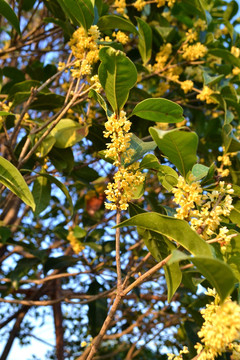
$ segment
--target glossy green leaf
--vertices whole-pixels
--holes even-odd
[[[168,256],[176,247],[175,245],[164,236],[156,232],[138,228],[139,235],[140,235],[148,249],[151,253],[154,258],[159,262]],[[179,266],[179,263],[175,262],[175,263],[165,265],[164,268],[167,285],[168,291],[168,302],[170,302],[174,294],[178,288],[181,282],[182,278],[182,273]]]
[[[43,176],[39,176],[34,182],[33,188],[32,192],[36,206],[34,213],[35,216],[37,216],[43,211],[44,211],[49,204],[51,195],[51,187],[50,182],[47,178]]]
[[[225,49],[210,49],[209,48],[208,53],[214,56],[222,58],[224,61],[229,63],[237,67],[240,67],[240,59],[236,58],[231,52]]]
[[[15,116],[15,114],[5,111],[0,111],[0,116],[6,116],[11,115]]]
[[[73,23],[74,25],[83,26],[84,30],[88,30],[92,24],[94,19],[94,9],[91,0],[57,0],[64,12],[69,18]]]
[[[126,164],[123,159],[123,162],[125,166],[127,166],[142,158],[144,154],[150,151],[153,151],[156,147],[156,145],[154,141],[149,142],[145,142],[138,138],[136,135],[132,134],[131,133],[131,138],[128,150],[134,150],[134,152],[130,157],[130,159]]]
[[[163,187],[167,189],[170,192],[175,185],[176,187],[178,180],[178,175],[175,170],[170,167],[166,165],[160,165],[158,173],[158,178]]]
[[[128,31],[132,33],[137,34],[138,32],[136,28],[131,21],[125,18],[115,15],[105,15],[100,18],[97,24],[98,27],[100,31],[103,31],[111,29],[115,29],[119,30]]]
[[[225,260],[231,268],[239,282],[240,282],[240,234],[235,231],[231,230],[230,229],[230,233],[238,235],[234,237],[231,240],[230,244],[227,246],[226,251],[224,255],[224,258]]]
[[[108,108],[106,103],[102,96],[94,90],[92,89],[91,89],[88,94],[89,98],[92,98],[99,103],[99,104],[103,109],[108,117],[109,117],[113,114],[112,113]]]
[[[152,32],[151,28],[145,21],[140,18],[137,18],[137,21],[139,33],[139,37],[138,48],[144,65],[146,65],[149,60],[150,60],[152,51]]]
[[[221,81],[224,77],[224,75],[223,74],[214,76],[210,76],[207,72],[203,71],[203,79],[204,85],[211,86],[209,85],[213,85]]]
[[[99,68],[99,79],[103,88],[104,88],[107,98],[114,112],[118,113],[123,107],[128,98],[129,93],[130,89],[134,86],[137,80],[137,72],[135,66],[129,58],[122,52],[109,47],[105,47],[100,50],[99,55],[100,59],[102,62]]]
[[[155,122],[176,123],[184,120],[183,114],[183,110],[181,106],[169,100],[162,98],[149,98],[151,99],[146,99],[136,105],[133,111],[129,117],[135,115],[146,120],[154,121]]]
[[[222,301],[224,301],[227,296],[230,295],[234,287],[236,280],[236,278],[230,266],[224,262],[218,259],[211,258],[200,255],[196,257],[190,257],[178,251],[176,253],[174,250],[172,257],[169,261],[170,264],[176,262],[187,259],[193,263],[201,273],[211,284],[217,291]]]
[[[198,137],[196,133],[192,132],[188,132],[180,131],[177,129],[166,131],[160,130],[152,127],[148,130],[159,148],[163,153],[177,168],[184,177],[186,177],[187,173],[193,166],[196,163],[197,159],[196,153],[198,144]]]
[[[54,183],[63,193],[66,197],[70,205],[71,215],[73,214],[73,206],[72,199],[68,191],[68,190],[65,185],[61,182],[55,177],[45,173],[39,173],[39,176],[42,176],[47,178],[50,182],[50,183]]]
[[[231,152],[235,152],[240,151],[240,142],[234,135],[232,126],[229,124],[225,124],[223,127],[223,139],[226,153]]]
[[[15,13],[9,5],[5,0],[0,0],[0,14],[8,20],[9,22],[20,35],[20,30],[19,21]]]
[[[51,134],[55,139],[56,140],[54,146],[58,148],[65,148],[70,147],[74,145],[88,135],[88,126],[84,125],[81,125],[75,121],[71,119],[61,119],[61,120],[55,127],[51,132]]]
[[[140,228],[147,229],[168,237],[176,242],[181,245],[191,253],[195,255],[200,255],[210,257],[212,256],[210,246],[193,230],[191,228],[186,221],[178,219],[157,213],[153,212],[149,212],[147,213],[139,214],[129,219],[124,221],[119,225],[114,227],[132,226],[136,226]]]
[[[26,204],[30,206],[34,211],[35,209],[35,203],[32,194],[27,185],[23,177],[17,168],[7,160],[4,158],[0,156],[0,182],[4,185],[16,195]]]
[[[194,175],[195,179],[196,180],[200,180],[206,176],[207,176],[207,175],[209,171],[209,167],[205,166],[201,164],[195,164],[192,169],[192,174]]]
[[[238,225],[240,228],[240,201],[238,200],[235,204],[234,202],[234,207],[231,211],[230,216],[230,220],[234,223]],[[235,190],[234,193],[235,195]]]
[[[160,170],[160,166],[161,166],[156,156],[152,154],[147,154],[142,160],[140,164],[140,168],[148,169],[152,170],[156,170],[156,171]]]

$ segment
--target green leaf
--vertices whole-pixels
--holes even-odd
[[[225,124],[223,127],[223,139],[226,153],[231,152],[235,152],[240,151],[240,142],[235,136],[232,129],[233,129],[231,125],[229,124]]]
[[[15,116],[15,114],[5,111],[0,111],[0,116],[6,116],[11,115]]]
[[[73,23],[74,25],[83,26],[84,30],[88,30],[92,24],[94,19],[94,9],[91,0],[57,0],[64,12]]]
[[[0,182],[4,185],[16,195],[26,204],[30,206],[33,210],[34,212],[35,208],[35,203],[32,194],[29,189],[23,177],[16,167],[9,162],[9,161],[4,158],[0,156]]]
[[[6,1],[2,0],[0,0],[0,14],[8,20],[9,22],[19,34],[21,33],[20,30],[19,21],[16,15],[12,9],[7,3]]]
[[[124,53],[117,49],[117,51],[110,47],[105,47],[100,50],[99,55],[100,59],[102,62],[99,68],[99,79],[103,88],[104,88],[107,98],[112,107],[113,111],[117,113],[122,109],[126,101],[127,101],[130,89],[134,86],[137,80],[137,72],[135,66],[132,62]]]
[[[88,94],[89,98],[92,98],[99,103],[99,104],[103,109],[108,117],[109,117],[113,114],[112,113],[108,108],[106,103],[102,96],[94,90],[92,89],[91,89]]]
[[[152,154],[147,154],[143,159],[140,164],[140,168],[148,169],[153,170],[159,171],[161,166],[156,156]]]
[[[63,193],[66,197],[70,205],[71,215],[73,214],[73,206],[72,199],[66,187],[66,186],[53,176],[50,175],[45,173],[38,173],[39,176],[42,176],[47,178],[50,182],[55,184]]]
[[[49,257],[44,265],[44,273],[46,274],[49,270],[54,269],[60,269],[64,268],[66,269],[69,267],[73,267],[80,259],[78,258],[74,258],[70,256],[66,255],[62,255],[64,256],[54,257]]]
[[[196,153],[198,144],[198,137],[196,133],[190,132],[184,132],[177,129],[166,131],[160,130],[152,127],[148,130],[159,148],[163,153],[177,168],[184,177],[186,177],[187,173],[193,166],[196,163],[197,159]]]
[[[236,224],[240,227],[240,202],[239,200],[234,204],[234,208],[231,211],[230,216],[229,216],[231,221]],[[234,193],[235,195],[235,190]]]
[[[166,165],[160,165],[159,168],[158,174],[158,178],[164,188],[165,188],[170,192],[175,185],[176,187],[178,180],[178,175],[175,170],[170,167]]]
[[[209,85],[213,85],[217,83],[222,79],[224,78],[224,75],[210,76],[207,72],[203,71],[202,73],[203,75],[203,79],[204,85],[211,86]]]
[[[174,251],[172,257],[169,261],[170,264],[176,262],[187,259],[193,263],[201,273],[211,284],[216,290],[220,296],[222,303],[227,296],[231,293],[234,287],[236,280],[236,278],[230,266],[221,260],[207,257],[204,256],[190,257],[178,251]]]
[[[239,282],[240,282],[240,234],[234,231],[230,230],[230,233],[234,233],[238,235],[237,236],[231,239],[231,241],[229,245],[227,246],[226,251],[224,255],[224,257],[226,261],[231,268]]]
[[[199,180],[203,178],[207,175],[209,171],[209,167],[207,167],[203,165],[199,164],[195,164],[192,169],[192,173],[195,177],[195,180]]]
[[[7,240],[11,237],[12,234],[10,229],[9,228],[4,226],[0,226],[0,242],[3,244],[5,244]]]
[[[140,18],[137,18],[137,22],[139,31],[139,37],[138,48],[144,65],[146,65],[149,60],[150,60],[152,51],[152,31],[150,26],[144,21]]]
[[[115,29],[119,30],[128,31],[135,34],[138,34],[138,32],[136,28],[131,21],[125,18],[115,15],[105,15],[100,18],[97,24],[98,27],[100,31],[110,30]]]
[[[61,119],[61,120],[54,128],[51,132],[50,134],[54,137],[56,141],[54,145],[55,147],[63,149],[64,148],[70,147],[74,145],[78,142],[82,140],[88,133],[88,126],[84,125],[81,125],[75,121],[71,119]]]
[[[173,243],[169,241],[166,237],[153,231],[145,230],[138,228],[138,234],[142,237],[144,242],[148,249],[151,253],[154,258],[159,262],[169,255],[177,247]],[[164,268],[167,285],[168,291],[168,302],[170,302],[173,296],[180,284],[182,279],[182,273],[179,266],[179,263],[175,262],[176,263],[170,264],[165,265]]]
[[[136,105],[133,111],[129,117],[135,115],[146,120],[154,121],[155,122],[176,123],[184,120],[183,114],[183,110],[181,106],[169,100],[162,98],[149,98],[151,99],[146,99]]]
[[[34,182],[33,188],[32,192],[36,206],[34,213],[35,216],[37,216],[43,211],[44,211],[49,204],[50,201],[51,189],[50,181],[45,177],[43,176],[39,176]]]
[[[157,213],[153,212],[146,213],[140,214],[129,219],[124,221],[120,224],[114,228],[126,226],[137,226],[140,228],[147,229],[168,237],[176,242],[181,245],[191,253],[195,255],[200,255],[210,257],[212,256],[210,247],[189,225],[186,221],[178,219]]]
[[[237,67],[240,67],[240,59],[236,58],[231,52],[225,49],[210,49],[209,48],[208,53],[212,55],[223,59],[225,61],[223,62],[229,63]]]
[[[144,154],[150,151],[153,151],[156,147],[156,145],[154,141],[149,142],[145,142],[138,138],[136,135],[132,134],[131,133],[131,138],[129,146],[127,150],[134,150],[134,152],[131,156],[129,161],[126,163],[123,162],[125,166],[128,166],[138,160],[143,157]]]

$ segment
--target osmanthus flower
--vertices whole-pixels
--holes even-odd
[[[232,201],[232,195],[234,191],[230,184],[225,184],[224,180],[219,182],[217,189],[208,192],[203,190],[199,181],[194,181],[194,178],[190,176],[189,183],[181,176],[179,176],[177,185],[172,190],[174,197],[174,202],[180,206],[176,210],[175,218],[183,219],[189,222],[191,227],[205,240],[209,240],[214,237],[220,243],[222,252],[226,251],[226,245],[231,241],[231,236],[228,229],[220,226],[221,216],[228,216],[233,208]]]
[[[184,92],[185,94],[192,90],[193,89],[194,83],[190,80],[186,80],[180,83],[181,88]]]
[[[197,44],[190,45],[187,43],[183,45],[183,58],[187,60],[192,61],[196,60],[206,55],[207,51],[207,47],[202,44],[199,42],[195,43]]]
[[[67,240],[69,241],[72,248],[75,253],[78,254],[82,251],[85,247],[75,236],[73,231],[71,230],[70,230],[67,236]]]
[[[112,210],[126,210],[128,206],[128,202],[132,199],[136,187],[142,183],[145,177],[139,169],[139,164],[137,163],[131,165],[125,168],[121,163],[123,159],[127,163],[132,155],[132,151],[129,147],[131,136],[129,132],[132,123],[126,118],[126,113],[122,110],[118,116],[115,112],[112,116],[108,117],[108,120],[105,124],[104,136],[111,139],[111,142],[107,144],[106,157],[112,158],[114,161],[114,165],[118,167],[118,171],[114,175],[112,183],[108,183],[107,188],[105,191],[108,202],[104,203],[106,208]]]
[[[202,101],[206,101],[207,104],[216,103],[216,101],[215,100],[211,98],[211,95],[215,92],[207,86],[204,86],[202,91],[197,95],[197,99],[198,99]]]
[[[133,5],[138,11],[142,11],[146,4],[146,1],[144,0],[136,0],[133,4]]]
[[[126,1],[124,0],[115,0],[114,5],[115,8],[116,6],[116,10],[118,13],[123,15],[125,11],[126,7]]]
[[[197,350],[199,360],[214,360],[217,356],[229,351],[233,351],[235,360],[240,358],[239,346],[235,341],[240,341],[240,306],[229,297],[225,300],[223,304],[220,304],[220,299],[215,290],[208,289],[206,294],[214,297],[214,301],[207,305],[205,309],[201,310],[201,313],[204,319],[204,322],[201,329],[198,333],[202,343],[198,343],[194,346]]]
[[[87,33],[83,27],[80,27],[74,32],[70,41],[69,45],[76,60],[72,69],[71,70],[72,76],[78,78],[83,75],[87,75],[91,74],[92,69],[92,65],[98,61],[99,57],[98,52],[99,54],[99,47],[96,41],[100,38],[100,33],[98,28],[96,25],[92,25]],[[60,63],[60,68],[64,64]]]
[[[116,31],[118,32],[113,32],[112,36],[116,38],[116,40],[124,45],[128,43],[129,42],[129,38],[125,33],[121,31]]]

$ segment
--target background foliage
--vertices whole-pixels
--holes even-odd
[[[239,126],[240,40],[238,32],[238,1],[207,0],[157,1],[65,0],[28,0],[10,1],[0,0],[1,25],[0,162],[1,200],[0,226],[1,298],[1,339],[6,342],[1,359],[7,358],[16,337],[24,345],[30,343],[35,319],[42,317],[43,326],[53,315],[56,337],[56,348],[45,356],[49,359],[86,359],[92,339],[97,336],[115,298],[117,280],[115,250],[115,211],[105,209],[105,191],[116,170],[106,152],[107,140],[103,133],[107,117],[124,109],[132,124],[130,146],[132,157],[120,165],[126,168],[137,161],[146,179],[135,190],[127,211],[123,211],[121,217],[121,265],[124,282],[124,295],[95,358],[100,359],[167,359],[166,352],[177,352],[186,344],[191,352],[184,357],[191,359],[197,354],[193,346],[199,341],[197,334],[203,321],[199,312],[210,300],[199,288],[215,287],[223,301],[231,293],[234,300],[239,300],[240,259],[239,232],[239,170],[240,130]],[[231,242],[220,245],[218,241],[209,244],[200,236],[205,230],[193,231],[188,221],[174,218],[177,206],[173,198],[180,174],[191,184],[191,176],[200,183],[206,193],[219,189],[219,180],[233,185],[233,208],[230,215],[222,215],[218,228],[226,227],[232,236]],[[74,31],[81,27],[88,38],[84,53],[74,50]],[[146,279],[141,277],[175,250],[169,265],[163,264]],[[87,33],[93,24],[98,26],[101,36],[94,42]],[[89,62],[90,72],[79,65],[91,50],[96,52]],[[32,359],[39,359],[35,352]]]

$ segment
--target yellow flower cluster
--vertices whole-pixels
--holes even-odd
[[[118,208],[121,210],[126,210],[128,207],[128,202],[132,199],[135,190],[137,186],[143,183],[145,176],[138,170],[139,164],[133,164],[126,168],[120,167],[118,171],[114,175],[114,183],[108,183],[107,188],[105,191],[107,198],[111,203],[105,203],[105,207],[111,210],[115,210]]]
[[[138,11],[142,11],[146,4],[146,1],[144,0],[136,0],[133,4],[133,5]]]
[[[94,85],[95,91],[99,93],[102,88],[101,84],[100,84],[98,75],[95,75],[90,78],[91,85]]]
[[[126,118],[126,113],[121,110],[119,118],[116,114],[114,114],[108,118],[108,120],[105,124],[106,131],[104,131],[104,137],[108,138],[109,136],[111,139],[111,143],[108,143],[107,146],[106,157],[114,159],[114,166],[120,166],[120,159],[123,154],[126,155],[126,151],[129,146],[130,138],[131,140],[131,135],[129,132],[131,126],[131,122]]]
[[[12,102],[10,102],[7,104],[4,102],[0,102],[0,110],[3,111],[9,112],[12,105]],[[4,118],[3,116],[0,116],[0,129],[1,127],[2,122],[3,124]]]
[[[183,58],[187,60],[192,61],[196,60],[204,56],[207,52],[207,48],[199,42],[195,43],[197,44],[192,45],[188,45],[187,43],[183,45]]]
[[[220,156],[218,156],[217,160],[221,162],[221,164],[219,168],[217,168],[218,173],[221,177],[225,177],[229,175],[229,168],[224,169],[225,165],[226,167],[230,167],[232,164],[230,157],[233,157],[237,155],[236,151],[231,153],[226,153]],[[223,151],[225,151],[225,149],[223,146]]]
[[[194,67],[190,66],[189,66],[185,68],[185,74],[190,78],[198,82],[202,82],[202,71],[199,66]]]
[[[126,7],[126,1],[124,0],[115,0],[114,5],[115,8],[116,6],[116,11],[120,14],[124,14]]]
[[[181,351],[180,349],[179,355],[177,355],[170,353],[167,354],[168,358],[168,360],[182,360],[183,358],[182,354],[183,355],[184,354],[188,354],[189,352],[188,348],[185,345]]]
[[[206,101],[207,104],[215,103],[215,100],[211,98],[211,95],[215,92],[207,86],[204,86],[202,91],[197,95],[197,99],[198,99],[202,101]]]
[[[198,343],[195,345],[198,355],[198,360],[212,360],[226,351],[232,351],[236,360],[240,358],[240,346],[233,341],[240,340],[240,307],[237,303],[232,301],[229,296],[221,306],[219,297],[214,290],[209,289],[207,294],[215,297],[214,301],[207,305],[205,309],[201,310],[201,313],[204,319],[203,325],[201,329],[198,333],[198,335],[202,340],[202,344]]]
[[[123,44],[124,46],[128,41],[129,43],[129,38],[124,32],[120,31],[116,32],[118,33],[114,32],[112,33],[113,37],[115,37],[117,41]]]
[[[240,55],[240,48],[238,48],[234,46],[232,46],[231,49],[231,54],[232,54],[236,57],[238,58]]]
[[[76,254],[78,254],[86,247],[74,236],[74,232],[73,231],[69,231],[67,238],[67,241],[68,239],[73,250]]]
[[[86,33],[85,29],[81,27],[74,32],[69,44],[71,48],[72,52],[76,59],[73,70],[71,68],[72,76],[78,78],[82,75],[89,75],[92,69],[92,65],[98,61],[99,57],[99,50],[97,42],[98,38],[99,40],[100,33],[96,25],[92,25],[88,31],[88,33]]]
[[[219,182],[218,189],[211,192],[204,193],[199,181],[192,181],[189,185],[184,178],[180,176],[177,185],[172,191],[174,195],[174,202],[180,206],[177,210],[175,217],[180,219],[184,219],[190,222],[192,228],[199,233],[199,234],[203,239],[208,240],[215,236],[216,242],[219,238],[219,242],[222,247],[221,250],[224,252],[228,243],[230,242],[231,238],[226,227],[219,228],[221,219],[221,216],[228,216],[233,208],[231,195],[234,192],[230,184],[226,185],[224,181]]]
[[[201,31],[202,31],[206,30],[207,26],[207,23],[203,20],[199,18],[199,19],[194,22],[194,27],[197,28],[199,27]]]
[[[171,43],[167,43],[161,47],[159,52],[157,53],[156,58],[156,62],[153,67],[155,71],[161,71],[164,67],[169,57],[172,52],[172,45]]]
[[[236,76],[240,74],[240,68],[238,67],[234,67],[232,71],[232,73],[235,77]]]
[[[186,34],[186,41],[189,43],[191,43],[197,40],[198,36],[198,33],[192,29],[189,29],[187,33]]]
[[[125,168],[121,164],[121,160],[124,159],[127,163],[131,155],[131,150],[128,150],[131,137],[129,132],[131,125],[131,121],[127,120],[125,111],[121,111],[118,117],[116,113],[110,116],[105,124],[106,131],[104,131],[104,137],[111,137],[111,143],[107,143],[106,157],[112,158],[114,161],[114,165],[119,167],[118,171],[114,174],[113,183],[108,183],[106,191],[107,200],[111,203],[105,203],[105,208],[112,210],[120,209],[121,210],[126,210],[128,206],[128,202],[132,199],[136,187],[144,181],[144,175],[139,170],[139,164],[134,164]]]
[[[193,88],[194,83],[190,80],[186,80],[186,81],[181,82],[181,88],[184,92],[185,94],[192,90]]]

